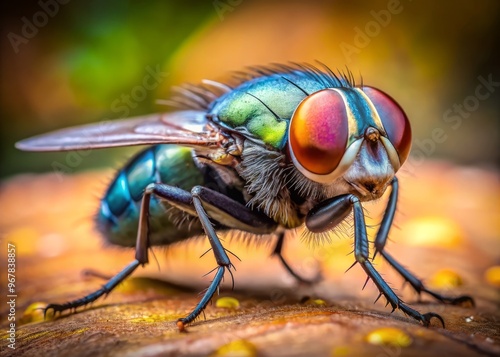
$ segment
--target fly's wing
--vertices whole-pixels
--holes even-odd
[[[63,129],[26,139],[16,143],[18,149],[28,151],[59,151],[80,150],[149,144],[163,144],[168,143],[192,146],[209,146],[218,144],[218,137],[207,130],[207,119],[204,112],[187,110],[170,113],[164,113],[118,120],[108,121]]]

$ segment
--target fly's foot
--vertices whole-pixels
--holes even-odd
[[[431,312],[423,314],[421,314],[419,319],[423,324],[425,327],[429,327],[431,322],[432,318],[435,318],[439,320],[443,328],[445,328],[445,325],[444,320],[439,314]]]
[[[81,276],[85,278],[98,278],[104,280],[108,280],[112,279],[112,276],[108,275],[96,270],[89,268],[85,269],[84,268],[81,272]]]
[[[445,328],[445,325],[444,320],[439,314],[431,312],[423,314],[411,308],[405,304],[399,299],[399,303],[397,304],[397,308],[407,315],[422,323],[425,327],[429,327],[431,322],[432,318],[434,318],[438,319],[441,323],[442,327]],[[394,309],[394,304],[393,307]]]
[[[471,307],[475,307],[475,302],[473,298],[467,295],[464,295],[460,296],[453,298],[450,299],[449,303],[455,305],[470,305]]]
[[[459,296],[454,298],[444,297],[442,301],[449,304],[456,305],[461,305],[475,307],[475,302],[473,298],[469,296],[465,295],[461,296]]]
[[[105,285],[100,289],[82,298],[62,304],[51,304],[47,305],[44,309],[44,318],[50,310],[53,310],[53,316],[55,316],[59,313],[60,314],[67,310],[70,310],[70,312],[76,312],[77,307],[84,307],[96,301],[99,297],[107,295],[111,290]]]
[[[51,310],[53,311],[52,316],[52,317],[56,318],[57,314],[61,314],[65,311],[69,309],[71,310],[73,308],[72,306],[68,306],[68,304],[50,304],[43,308],[44,319],[46,319],[49,312]]]
[[[423,291],[430,295],[439,301],[447,304],[456,305],[463,305],[467,306],[468,305],[472,307],[475,307],[475,303],[473,298],[467,295],[464,295],[456,297],[449,297],[441,295],[430,290],[425,289],[421,290]]]
[[[186,332],[186,325],[190,323],[196,319],[204,310],[212,298],[214,294],[218,291],[220,283],[222,282],[226,268],[228,270],[231,276],[233,288],[234,288],[234,280],[230,267],[234,268],[228,259],[229,263],[226,265],[220,265],[215,268],[216,272],[214,278],[207,289],[204,291],[202,299],[198,302],[195,308],[185,317],[178,319],[176,323],[178,328],[180,332]]]
[[[178,328],[179,332],[186,332],[186,323],[184,318],[181,318],[177,320],[176,324]]]

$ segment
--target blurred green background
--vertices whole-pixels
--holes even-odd
[[[89,156],[72,156],[65,153],[24,153],[14,149],[14,143],[22,138],[68,126],[154,112],[162,109],[154,100],[168,97],[170,86],[187,81],[196,83],[204,78],[224,80],[230,70],[241,70],[244,66],[274,62],[320,60],[335,69],[350,68],[357,80],[362,75],[364,83],[379,87],[397,99],[412,121],[414,134],[413,169],[428,158],[442,158],[460,163],[496,167],[499,160],[500,103],[500,68],[498,38],[500,31],[500,2],[495,0],[440,2],[430,1],[253,1],[249,0],[191,1],[147,1],[43,0],[2,2],[0,140],[0,175],[4,177],[24,172],[52,172],[54,162],[60,163],[71,172],[97,167],[116,167],[131,149],[94,150]]]

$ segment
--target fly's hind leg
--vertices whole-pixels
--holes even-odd
[[[385,245],[387,241],[389,230],[392,224],[396,208],[396,204],[398,195],[398,182],[395,177],[392,183],[392,189],[387,207],[375,240],[375,249],[374,258],[378,252],[412,287],[418,294],[425,292],[439,301],[444,303],[455,304],[469,303],[474,306],[474,301],[472,297],[464,295],[465,296],[452,297],[444,296],[426,288],[422,281],[415,276],[391,256],[387,252],[385,249]]]
[[[136,243],[135,259],[121,271],[116,275],[112,277],[99,289],[87,295],[82,298],[61,304],[49,304],[44,309],[44,317],[51,309],[55,314],[70,310],[75,310],[79,307],[85,306],[95,301],[104,295],[108,294],[118,285],[134,272],[140,265],[144,265],[148,263],[148,250],[149,246],[148,235],[148,225],[147,216],[149,209],[150,195],[145,194],[141,204],[138,233]]]
[[[135,260],[132,262],[116,275],[111,278],[99,289],[79,299],[62,304],[50,304],[44,308],[44,316],[52,309],[54,314],[63,312],[67,310],[75,310],[79,307],[87,305],[95,301],[99,298],[110,293],[113,289],[129,276],[141,265],[143,266],[149,262],[148,256],[149,242],[148,233],[149,235],[149,225],[148,220],[151,195],[155,193],[153,188],[157,184],[152,184],[146,188],[141,202],[136,243],[135,256]],[[171,193],[170,197],[171,201],[175,202],[179,205],[188,207],[192,204],[191,195],[187,192],[183,190],[175,188],[171,188]],[[91,269],[88,275],[100,275],[100,273],[95,274]],[[160,185],[163,186],[170,187],[165,185]]]

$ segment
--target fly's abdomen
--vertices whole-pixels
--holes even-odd
[[[148,148],[140,153],[122,169],[118,172],[101,201],[100,207],[97,217],[98,228],[110,243],[123,246],[134,246],[136,241],[140,204],[145,187],[149,184],[159,182],[181,188],[190,191],[193,186],[200,185],[204,182],[203,174],[193,160],[192,149],[175,145],[157,145]],[[151,245],[165,245],[185,239],[203,232],[197,221],[193,222],[189,215],[152,196],[150,206],[150,213],[149,217],[150,231],[149,239]]]

